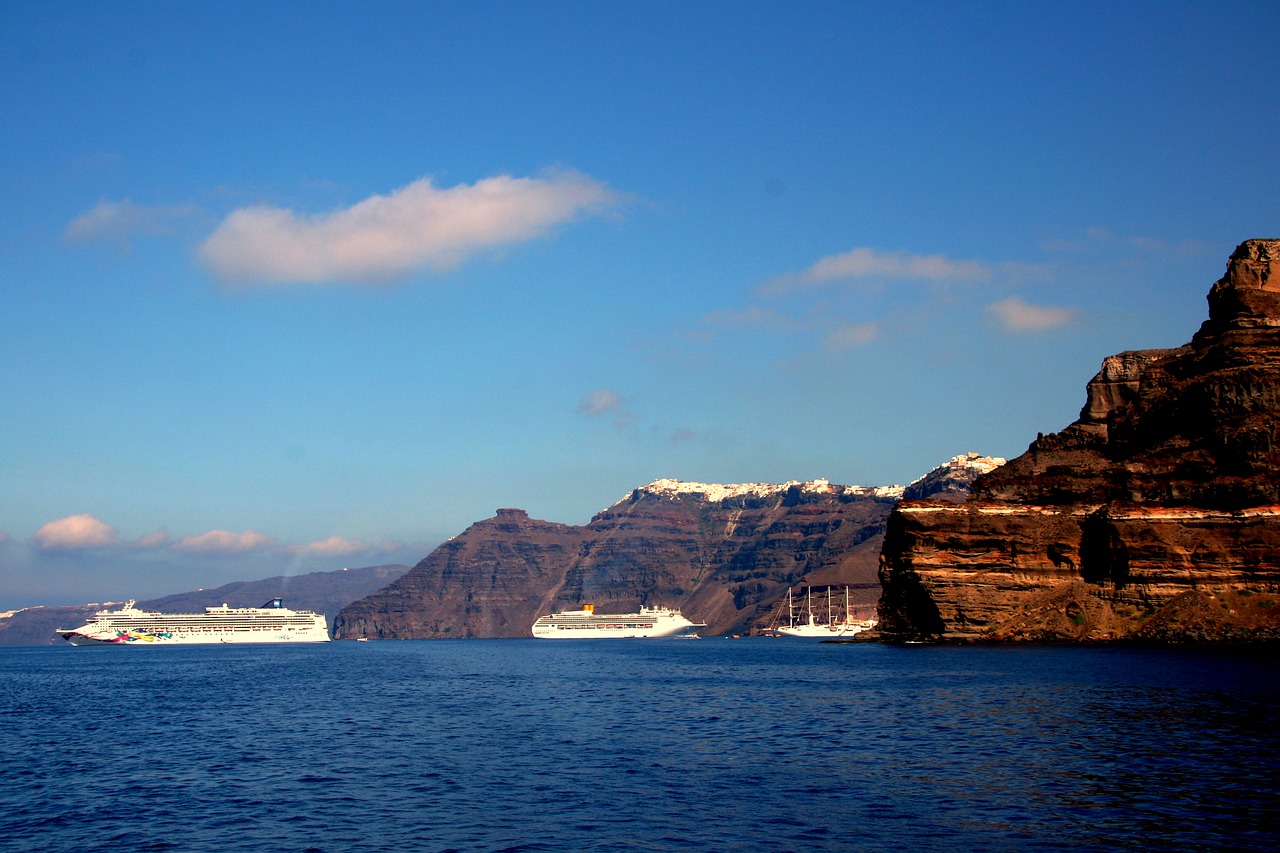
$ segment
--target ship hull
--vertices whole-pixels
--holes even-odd
[[[823,638],[827,639],[852,636],[874,627],[875,621],[869,620],[865,622],[781,626],[772,631],[778,635],[805,638]]]
[[[61,636],[74,646],[129,646],[246,644],[317,642],[328,642],[329,638],[325,632],[289,633],[267,636],[253,636],[247,637],[225,632],[192,633],[150,632],[131,631],[114,633],[81,633],[77,631],[61,631]]]

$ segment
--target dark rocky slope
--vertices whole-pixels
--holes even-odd
[[[388,587],[344,609],[334,626],[336,638],[527,637],[536,616],[593,602],[600,612],[629,612],[643,605],[679,606],[688,617],[708,623],[707,633],[748,632],[769,623],[789,586],[849,585],[854,603],[871,604],[880,596],[876,570],[885,521],[902,489],[834,485],[824,481],[722,486],[662,480],[637,489],[581,527],[532,519],[521,509],[504,509],[436,549],[413,570]],[[966,469],[980,459],[976,454],[948,464]],[[961,473],[945,480],[947,490],[967,483]]]
[[[1209,294],[1209,318],[1189,343],[1176,349],[1127,352],[1107,358],[1087,389],[1087,400],[1078,420],[1059,433],[1039,437],[1024,454],[977,481],[967,502],[905,501],[892,513],[881,560],[880,636],[892,640],[1243,640],[1280,638],[1280,240],[1251,240],[1240,245]]]

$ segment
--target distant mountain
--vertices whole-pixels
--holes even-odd
[[[593,603],[599,612],[629,612],[641,606],[677,606],[693,620],[708,622],[707,633],[748,632],[770,622],[791,586],[850,586],[852,604],[870,605],[879,599],[878,556],[888,514],[903,492],[901,486],[871,487],[833,485],[825,480],[776,484],[704,484],[665,479],[637,488],[582,527],[532,519],[521,509],[502,509],[439,547],[412,570],[383,589],[344,608],[333,624],[335,638],[418,638],[527,637],[537,615]],[[947,489],[957,488],[964,474],[949,467],[954,476],[936,478]]]
[[[183,593],[137,602],[139,608],[164,612],[202,612],[205,607],[224,604],[235,606],[258,606],[275,597],[281,597],[288,608],[326,613],[330,625],[344,606],[385,586],[409,570],[407,565],[382,565],[294,576],[280,576],[254,581],[234,582],[217,588]],[[0,617],[0,645],[44,645],[64,642],[55,634],[56,628],[76,628],[96,611],[124,602],[106,602],[99,604],[28,608]]]

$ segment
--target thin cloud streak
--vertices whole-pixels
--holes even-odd
[[[566,171],[535,178],[518,178],[502,175],[448,188],[437,188],[430,178],[422,178],[387,195],[375,195],[348,208],[313,216],[263,204],[231,212],[197,250],[201,262],[219,279],[238,284],[286,284],[332,282],[365,283],[388,281],[420,269],[446,273],[480,251],[533,240],[548,233],[553,227],[618,206],[624,196],[584,174]]]
[[[987,310],[994,314],[1006,330],[1017,332],[1027,332],[1040,331],[1069,324],[1075,319],[1077,313],[1074,309],[1049,306],[1039,306],[1028,303],[1019,297],[1014,296],[987,306]]]
[[[120,242],[134,236],[152,236],[173,233],[175,221],[196,212],[194,205],[137,205],[127,198],[117,202],[101,200],[89,211],[73,219],[64,230],[63,236],[67,241],[84,243],[102,240]]]
[[[331,557],[338,556],[348,556],[369,551],[373,547],[368,543],[358,540],[348,540],[334,534],[326,539],[314,541],[305,545],[297,546],[289,546],[284,550],[299,556]]]
[[[827,348],[832,351],[842,351],[867,345],[881,336],[881,328],[878,322],[867,322],[859,324],[842,324],[828,334],[826,340]]]
[[[236,554],[273,548],[276,544],[275,540],[263,534],[250,530],[239,534],[224,530],[213,530],[197,536],[186,536],[174,543],[173,548],[180,551],[208,554]]]
[[[885,252],[869,247],[858,247],[844,253],[823,257],[801,272],[784,274],[766,282],[757,289],[761,296],[775,296],[826,285],[831,282],[876,279],[946,281],[986,280],[992,276],[993,270],[989,264],[979,261],[954,260],[941,255],[920,256],[902,252]]]

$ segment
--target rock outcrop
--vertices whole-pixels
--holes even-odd
[[[979,478],[966,502],[904,501],[892,513],[881,558],[880,637],[891,640],[1178,641],[1280,639],[1280,240],[1250,240],[1240,245],[1209,294],[1209,318],[1188,344],[1175,349],[1126,352],[1107,358],[1089,386],[1079,420],[1058,433],[1037,438],[1025,454]]]

